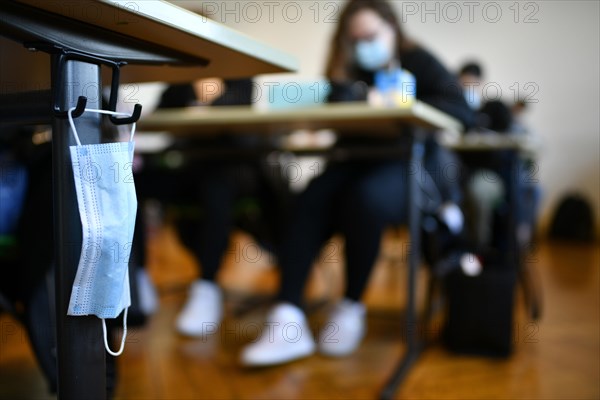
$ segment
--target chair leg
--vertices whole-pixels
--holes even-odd
[[[522,288],[529,317],[534,321],[540,320],[542,313],[542,294],[538,278],[530,265],[525,260],[521,260],[519,268],[519,278]]]
[[[439,310],[439,304],[443,301],[442,297],[442,300],[436,304],[436,293],[440,287],[441,282],[438,278],[434,276],[430,276],[428,280],[428,284],[426,301],[425,305],[424,314],[423,320],[424,326],[427,326],[433,321],[435,313]]]
[[[6,299],[2,293],[0,293],[0,312],[5,311],[13,315],[16,313],[13,306],[10,301]]]
[[[399,386],[403,381],[415,362],[416,362],[420,354],[421,349],[415,346],[410,346],[405,355],[394,369],[394,373],[390,378],[380,394],[380,399],[385,400],[393,399],[396,392]]]

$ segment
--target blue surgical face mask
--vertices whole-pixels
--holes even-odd
[[[468,87],[464,89],[464,96],[467,103],[471,109],[475,110],[479,110],[481,107],[481,102],[482,102],[480,94],[474,90],[473,89],[473,88]]]
[[[72,108],[68,114],[71,127],[78,145],[70,147],[70,152],[79,212],[82,226],[82,248],[68,308],[68,315],[76,316],[85,315],[95,315],[102,319],[105,348],[111,355],[120,355],[123,351],[126,333],[127,308],[131,305],[129,283],[128,266],[137,208],[136,192],[132,176],[132,166],[134,147],[133,139],[135,128],[133,123],[130,142],[81,145],[71,114]],[[120,350],[115,353],[109,349],[106,337],[105,318],[116,318],[124,310],[124,331]],[[86,112],[121,115],[110,111],[85,109]]]
[[[360,67],[368,71],[376,71],[383,68],[392,60],[393,54],[392,49],[386,45],[384,41],[380,39],[369,40],[371,41],[364,40],[358,41],[355,46],[355,57],[356,61]]]

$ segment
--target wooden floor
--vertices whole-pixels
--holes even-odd
[[[405,291],[402,236],[388,235],[365,299],[368,307],[368,334],[362,346],[354,355],[341,359],[332,359],[317,355],[284,366],[260,369],[243,369],[238,363],[239,348],[255,338],[270,297],[277,288],[278,275],[268,254],[261,252],[243,235],[237,234],[219,279],[226,290],[226,318],[218,333],[206,339],[181,338],[173,329],[175,317],[184,300],[187,286],[196,275],[195,265],[180,247],[170,229],[164,228],[154,232],[151,240],[149,273],[157,285],[160,297],[160,308],[145,327],[133,329],[129,334],[124,355],[118,359],[119,381],[116,399],[290,399],[295,398],[374,399],[404,351],[402,316]],[[515,353],[510,359],[500,360],[452,355],[438,345],[433,345],[422,355],[397,394],[398,398],[423,399],[596,399],[600,397],[599,340],[600,247],[541,242],[527,259],[543,286],[544,302],[543,317],[538,323],[528,320],[523,310],[523,301],[521,295],[514,330]],[[23,331],[9,316],[0,316],[0,399],[48,399],[44,381],[36,366]],[[325,249],[306,292],[311,304],[310,322],[315,331],[322,323],[329,301],[339,295],[341,288],[341,242],[335,240]]]

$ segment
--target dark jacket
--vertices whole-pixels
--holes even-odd
[[[462,89],[455,75],[451,74],[433,55],[419,47],[405,51],[401,56],[401,66],[413,74],[416,80],[416,95],[417,99],[429,104],[438,109],[456,118],[462,123],[466,131],[475,125],[476,116],[465,101]],[[328,101],[332,102],[355,101],[364,101],[366,97],[365,85],[359,86],[353,85],[355,82],[333,82]],[[356,82],[361,82],[370,87],[374,85],[374,72],[359,70]]]
[[[401,66],[414,75],[416,82],[416,98],[458,119],[463,125],[464,131],[474,127],[476,120],[476,115],[467,104],[464,98],[463,92],[455,75],[451,74],[438,60],[424,49],[418,47],[405,51],[401,56]],[[431,135],[425,142],[425,167],[440,193],[442,202],[449,201],[460,203],[462,199],[459,181],[445,179],[444,172],[451,164],[463,169],[462,164],[454,154],[439,145]],[[367,96],[367,87],[374,86],[374,72],[358,70],[356,82],[333,82],[328,98],[328,102],[365,101]],[[375,138],[367,133],[363,135],[347,136],[341,138],[336,145],[340,147],[361,148],[374,146],[378,147],[401,146],[407,147],[406,136],[398,138]]]

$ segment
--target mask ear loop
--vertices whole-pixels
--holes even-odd
[[[82,145],[76,130],[72,114],[76,107],[71,107],[67,112],[68,120],[74,136],[78,146]],[[107,110],[95,109],[90,109],[86,108],[83,112],[92,112],[109,115],[130,117],[133,115],[127,113],[117,112]],[[136,128],[136,124],[135,121],[132,125],[129,142],[133,142],[133,140]]]
[[[108,345],[106,323],[104,318],[101,318],[102,322],[104,346],[108,353],[113,356],[120,356],[123,352],[127,335],[127,324],[128,308],[125,308],[123,318],[123,336],[122,336],[120,348],[117,352],[113,352]],[[73,107],[68,110],[67,114],[69,123],[78,146],[82,145],[78,136],[72,115],[72,114],[76,107]],[[93,112],[110,115],[131,117],[131,115],[125,113],[96,109],[89,109],[85,108],[84,112]],[[135,133],[136,125],[135,121],[132,125],[129,142],[132,142]]]
[[[123,334],[121,340],[120,348],[117,352],[113,352],[110,348],[107,339],[107,331],[105,319],[101,318],[102,322],[103,334],[104,343],[106,351],[111,355],[116,357],[121,355],[124,349],[126,339],[127,335],[127,324],[128,308],[125,308],[123,318]]]

